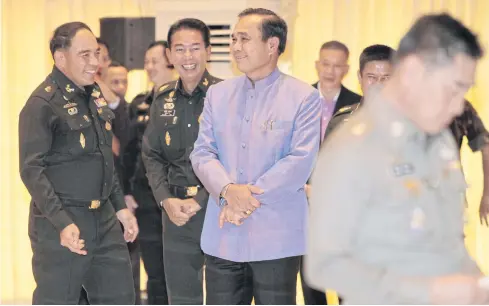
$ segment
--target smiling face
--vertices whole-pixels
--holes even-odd
[[[64,49],[60,49],[55,52],[54,57],[56,66],[77,86],[81,87],[93,84],[99,63],[99,55],[100,49],[94,35],[88,29],[80,29],[72,39],[70,48]]]
[[[211,51],[211,47],[205,47],[205,43],[202,34],[199,30],[182,28],[172,34],[171,43],[171,47],[166,51],[169,59],[176,69],[181,79],[185,83],[196,83],[200,81],[205,71],[207,62],[210,57]]]
[[[271,37],[264,41],[262,34],[262,29],[263,19],[268,16],[254,15],[248,15],[240,18],[233,31],[232,38],[231,52],[234,59],[239,70],[247,75],[251,80],[258,80],[266,76],[273,71],[276,65],[278,54],[279,39],[276,37]]]

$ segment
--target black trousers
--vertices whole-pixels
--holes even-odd
[[[141,254],[147,275],[147,293],[148,299],[147,303],[150,305],[168,305],[168,298],[163,255],[163,243],[161,210],[159,209],[151,191],[147,184],[135,184],[133,190],[133,195],[139,207],[136,211],[136,216],[140,230],[138,238]]]
[[[59,233],[50,222],[40,212],[35,205],[31,203],[29,223],[29,234],[33,255],[32,265],[36,286],[33,296],[32,304],[78,304],[82,286],[86,290],[90,304],[134,304],[135,300],[134,286],[128,249],[113,207],[111,203],[107,201],[97,210],[93,211],[88,210],[88,204],[71,201],[64,201],[66,211],[80,230],[80,238],[85,240],[85,248],[89,254],[84,256],[73,253],[67,248],[61,246]]]
[[[251,262],[240,263],[222,259],[208,255],[206,255],[206,285],[207,299],[206,304],[215,305],[240,305],[251,304],[253,297],[256,305],[296,305],[296,294],[297,276],[301,260],[300,256],[284,258],[275,260]]]
[[[194,216],[183,226],[179,227],[171,222],[166,212],[163,212],[163,243],[165,271],[170,304],[181,305],[203,305],[203,270],[205,259],[204,255],[200,247],[200,240],[205,211],[201,210]]]

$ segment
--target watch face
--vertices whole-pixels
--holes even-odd
[[[226,201],[224,197],[220,197],[219,200],[219,206],[221,207],[225,206],[227,202]]]

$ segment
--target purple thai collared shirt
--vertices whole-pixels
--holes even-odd
[[[310,175],[319,148],[321,107],[318,91],[309,85],[283,73],[276,69],[270,75],[254,84],[245,76],[229,79],[210,87],[207,93],[199,134],[190,158],[195,172],[210,194],[201,239],[201,247],[205,254],[237,262],[263,261],[301,255],[305,254],[305,233],[307,224],[308,204],[303,187]],[[228,183],[253,184],[264,190],[264,194],[256,196],[262,206],[256,210],[239,226],[227,223],[220,230],[218,222],[220,208],[217,204],[220,192]]]

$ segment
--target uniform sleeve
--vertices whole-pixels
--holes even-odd
[[[46,167],[46,157],[49,153],[53,139],[53,128],[55,120],[55,115],[48,103],[42,99],[34,97],[29,99],[20,114],[19,121],[19,151],[20,175],[22,180],[40,211],[55,227],[59,232],[74,222],[63,208],[62,203],[45,173]]]
[[[111,193],[109,197],[112,204],[116,212],[117,212],[122,209],[127,208],[124,198],[124,193],[122,187],[120,183],[119,178],[116,167],[114,167],[113,178],[113,183]]]
[[[473,107],[467,100],[464,112],[461,118],[456,120],[462,120],[462,124],[464,133],[467,138],[470,148],[475,152],[480,150],[489,143],[489,135],[476,111]]]
[[[147,177],[157,203],[160,203],[165,200],[172,197],[172,196],[169,190],[167,175],[168,171],[169,163],[163,156],[160,139],[161,130],[159,132],[157,122],[159,118],[159,113],[157,107],[159,101],[154,101],[151,106],[150,113],[150,119],[144,134],[142,144],[142,155]]]
[[[359,260],[353,243],[361,230],[361,219],[367,209],[371,191],[371,184],[375,181],[372,177],[373,170],[357,153],[365,149],[333,144],[325,146],[321,151],[313,177],[312,195],[310,201],[310,218],[307,255],[305,261],[306,279],[312,287],[319,290],[330,289],[336,290],[347,302],[350,298],[350,303],[375,304],[381,301],[387,304],[429,304],[429,298],[430,280],[426,278],[412,278],[398,275],[392,271]],[[354,138],[350,143],[360,141]]]

